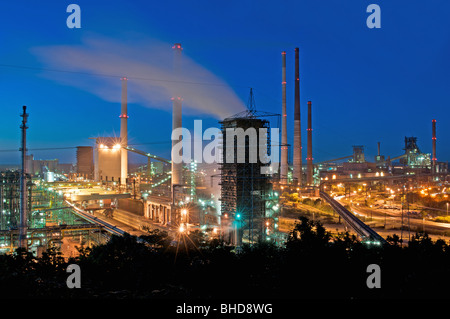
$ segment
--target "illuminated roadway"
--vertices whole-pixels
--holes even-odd
[[[93,216],[78,208],[73,204],[66,200],[64,201],[73,209],[75,214],[76,214],[84,219],[101,226],[106,230],[112,234],[120,236],[126,235],[124,234],[128,233],[114,225],[112,225],[94,216]]]
[[[338,202],[325,192],[320,192],[320,197],[330,204],[330,205],[347,223],[363,240],[372,240],[383,244],[387,243],[385,239],[377,233],[353,214],[345,208]]]
[[[450,224],[441,222],[432,221],[425,219],[421,217],[411,216],[411,213],[407,211],[403,211],[403,226],[415,226],[417,230],[421,227],[429,230],[433,229],[439,231],[446,231],[450,229]],[[390,222],[394,222],[401,223],[402,213],[400,212],[373,211],[368,209],[362,208],[357,208],[356,210],[353,205],[352,210],[359,215],[368,217],[371,212],[379,216],[370,218],[381,220],[387,219],[387,215]]]

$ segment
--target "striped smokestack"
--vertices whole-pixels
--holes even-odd
[[[300,80],[299,75],[299,49],[295,47],[295,96],[294,119],[294,134],[293,157],[293,176],[294,180],[297,180],[298,185],[302,187],[302,155],[301,132],[301,124],[300,101],[300,88],[299,84]]]
[[[122,82],[121,103],[121,116],[120,114],[121,122],[120,130],[121,152],[121,179],[120,184],[125,185],[128,174],[127,169],[128,171],[128,157],[127,150],[123,148],[128,146],[127,127],[127,121],[128,117],[127,112],[127,77],[120,78]]]
[[[173,103],[172,120],[172,128],[173,130],[182,128],[182,99],[179,95],[179,92],[176,91],[174,96],[172,99]],[[173,152],[174,148],[181,140],[181,136],[177,139],[172,139],[172,179],[172,191],[174,191],[173,185],[178,185],[182,183],[182,161],[174,161],[174,156]],[[180,43],[175,43],[173,47],[174,53],[174,72],[176,77],[179,76],[180,69],[181,57],[182,48]]]
[[[437,159],[436,154],[436,121],[434,118],[432,121],[432,173],[436,173],[436,163]]]
[[[313,183],[313,166],[312,145],[312,108],[311,101],[308,101],[308,118],[307,139],[307,143],[308,141],[307,148],[307,185],[312,187]]]
[[[284,50],[282,53],[282,126],[281,149],[281,164],[280,179],[280,183],[287,184],[288,180],[287,181],[288,173],[288,157],[287,134],[287,125],[286,102],[286,53]]]

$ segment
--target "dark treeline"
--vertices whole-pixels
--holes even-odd
[[[448,294],[443,291],[441,287],[448,287],[450,280],[450,248],[443,240],[433,241],[425,234],[416,234],[408,245],[401,247],[398,237],[388,238],[390,245],[379,246],[363,244],[347,233],[334,237],[319,223],[301,218],[292,231],[284,246],[280,247],[267,243],[262,243],[251,247],[245,246],[238,255],[229,247],[218,241],[206,241],[201,233],[195,232],[186,237],[179,238],[176,246],[165,232],[154,231],[147,236],[136,238],[131,236],[114,237],[105,245],[81,249],[78,257],[64,260],[56,250],[50,249],[41,258],[34,258],[31,254],[18,250],[13,254],[0,256],[0,298],[165,298],[220,299],[239,298],[260,300],[267,299],[333,299],[426,298],[447,298]],[[68,264],[78,264],[81,269],[81,288],[69,289],[66,284]],[[369,274],[366,267],[371,264],[378,264],[381,269],[381,288],[368,289],[366,283]]]

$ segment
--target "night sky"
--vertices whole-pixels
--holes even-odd
[[[431,153],[431,120],[437,119],[437,159],[446,162],[450,159],[450,137],[448,110],[450,103],[450,2],[446,0],[414,1],[399,0],[283,1],[194,1],[110,1],[97,0],[43,1],[2,1],[0,5],[0,102],[2,113],[0,125],[0,163],[19,162],[19,152],[4,151],[19,148],[22,105],[27,105],[29,113],[28,145],[29,149],[73,147],[94,144],[88,137],[120,135],[120,76],[129,76],[129,141],[154,154],[169,157],[171,126],[171,96],[172,44],[179,42],[184,47],[186,104],[183,110],[183,126],[192,129],[194,119],[204,119],[203,127],[219,127],[218,121],[223,114],[240,111],[247,103],[249,88],[253,87],[258,111],[281,113],[281,51],[287,51],[287,99],[289,144],[293,141],[294,71],[294,47],[300,47],[300,86],[304,159],[306,155],[307,101],[312,100],[314,133],[313,142],[314,161],[318,161],[351,155],[353,145],[365,145],[367,159],[372,160],[380,141],[382,154],[391,157],[403,154],[404,136],[416,136],[422,152]],[[38,159],[59,158],[61,162],[75,162],[75,149],[59,150],[49,151],[29,151]],[[81,8],[81,29],[70,29],[66,26],[67,6],[76,2]],[[370,29],[366,26],[367,6],[376,2],[381,8],[381,29]]]

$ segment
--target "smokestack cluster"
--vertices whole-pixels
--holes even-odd
[[[287,129],[287,125],[286,102],[286,53],[284,50],[282,53],[282,126],[281,149],[281,162],[280,179],[280,183],[284,183],[287,184],[288,180],[287,181],[288,175],[288,162]]]
[[[120,114],[121,122],[120,131],[121,147],[122,145],[121,152],[121,184],[125,186],[128,173],[127,174],[128,167],[128,155],[127,150],[123,148],[128,146],[127,120],[128,119],[127,110],[127,77],[120,78],[122,82],[121,103],[121,116]]]
[[[437,159],[436,154],[436,121],[434,118],[432,121],[432,173],[436,173],[436,163]]]
[[[177,92],[172,99],[173,103],[172,118],[172,131],[178,128],[182,128],[182,99]],[[174,163],[174,156],[173,151],[176,144],[181,141],[181,135],[178,139],[172,139],[172,178],[171,176],[172,183],[172,193],[174,190],[174,185],[181,184],[182,180],[182,163]],[[175,43],[173,47],[174,53],[174,70],[175,76],[179,75],[180,70],[181,56],[182,48],[180,43]]]
[[[293,176],[294,180],[297,180],[298,185],[302,187],[302,153],[301,130],[301,124],[300,101],[300,88],[299,84],[300,80],[299,75],[299,48],[295,48],[295,95],[294,118],[294,132],[293,155]]]
[[[308,118],[307,139],[307,185],[312,187],[313,183],[313,166],[312,145],[312,108],[311,101],[308,101]]]

